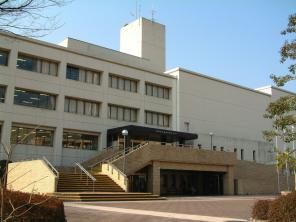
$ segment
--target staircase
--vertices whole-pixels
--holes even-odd
[[[53,195],[64,201],[135,201],[160,200],[164,200],[167,198],[161,197],[157,196],[159,195],[154,195],[150,193],[139,193],[119,192],[61,192],[52,194]]]
[[[84,174],[77,173],[64,171],[65,172],[60,172],[60,173],[57,190],[59,192],[123,192],[125,191],[110,178],[106,175],[100,174],[92,175],[96,180],[94,182]]]

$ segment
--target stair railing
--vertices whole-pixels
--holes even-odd
[[[48,165],[55,175],[56,177],[55,189],[57,192],[57,188],[59,177],[59,172],[57,170],[45,156],[43,156],[43,159],[47,165]]]
[[[79,168],[81,173],[81,175],[80,173],[81,177],[83,172],[87,177],[87,185],[88,183],[88,179],[90,178],[92,180],[93,186],[93,193],[94,191],[94,185],[96,181],[96,178],[93,177],[80,163],[76,162],[75,163],[75,174],[76,172],[76,167],[77,167]]]
[[[92,171],[93,169],[93,168],[99,165],[102,165],[104,163],[111,163],[123,156],[123,150],[121,151],[119,151],[112,155],[98,162],[93,164],[90,166],[89,166]],[[125,155],[129,153],[145,146],[149,144],[149,142],[144,142],[146,143],[139,144],[135,146],[126,147],[125,150]]]

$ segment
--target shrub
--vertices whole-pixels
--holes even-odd
[[[296,192],[293,192],[285,196],[282,196],[278,198],[272,202],[269,209],[268,216],[269,222],[296,222]]]
[[[270,205],[272,201],[270,200],[258,200],[253,207],[252,212],[252,218],[262,220],[267,220],[268,218],[268,212]]]
[[[19,222],[37,222],[41,221],[52,222],[64,222],[66,221],[65,217],[64,208],[63,202],[55,197],[51,197],[44,195],[32,194],[14,191],[4,191],[4,218],[7,218],[13,209],[9,201],[13,204],[15,209],[16,207],[23,206],[19,209],[13,212],[13,217],[7,221]]]

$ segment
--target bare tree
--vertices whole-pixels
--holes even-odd
[[[11,32],[17,34],[30,37],[41,37],[48,34],[52,31],[62,26],[58,20],[57,14],[51,13],[46,9],[56,9],[66,5],[73,0],[0,0],[0,30],[5,31]]]

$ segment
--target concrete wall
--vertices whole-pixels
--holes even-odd
[[[56,185],[58,181],[55,175],[52,171],[43,160],[32,160],[34,161],[29,161],[10,163],[8,167],[8,174],[7,189],[31,193],[52,193],[56,191]]]
[[[248,195],[255,194],[274,194],[278,193],[278,187],[276,165],[268,165],[256,163],[245,161],[238,161],[234,168],[234,179],[238,179],[238,194]],[[287,190],[286,176],[281,173],[280,176],[280,190]],[[290,176],[290,187],[293,191],[294,187],[294,176]]]
[[[273,146],[265,141],[262,136],[262,131],[271,127],[270,121],[262,117],[270,100],[270,95],[251,89],[189,71],[177,68],[166,73],[176,77],[178,79],[176,89],[177,98],[174,101],[174,105],[176,116],[177,129],[181,131],[186,131],[185,123],[189,123],[189,132],[195,133],[199,134],[199,139],[194,143],[199,144],[203,147],[210,148],[211,139],[209,133],[213,132],[212,142],[213,146],[216,146],[218,151],[222,147],[227,151],[233,151],[235,147],[238,152],[238,159],[240,159],[240,150],[244,149],[244,159],[253,161],[253,151],[256,151],[256,160],[263,163],[267,163],[271,161],[271,157],[269,151]]]

